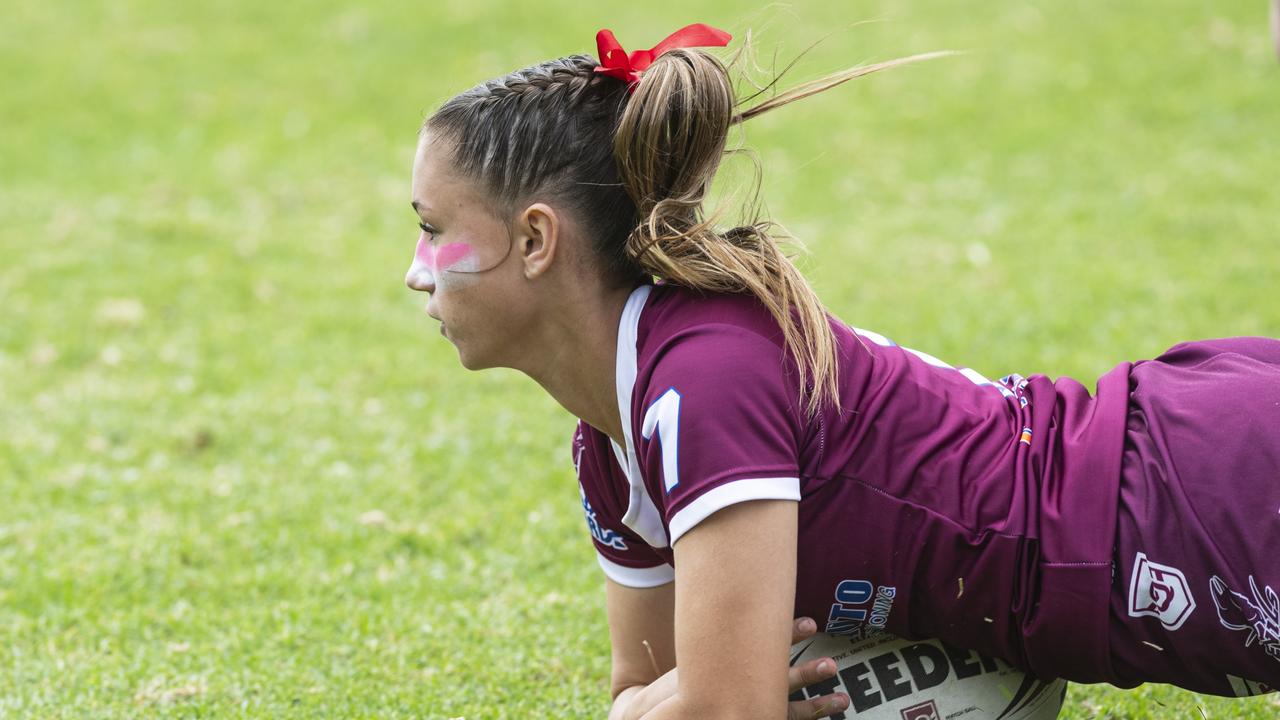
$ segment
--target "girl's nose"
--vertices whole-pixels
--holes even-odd
[[[424,231],[419,237],[413,261],[405,279],[406,285],[412,289],[432,293],[435,289],[435,279],[436,263],[433,249],[427,243],[427,235]]]
[[[405,282],[408,287],[414,290],[430,293],[434,293],[436,284],[434,273],[424,264],[415,259],[405,276]]]

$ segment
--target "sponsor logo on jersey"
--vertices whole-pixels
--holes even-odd
[[[627,545],[621,536],[613,530],[601,526],[597,520],[597,515],[586,496],[585,491],[580,484],[580,491],[583,509],[587,524],[593,538],[602,545],[619,550],[627,550]]]
[[[580,428],[574,440],[574,465],[575,475],[581,478],[581,462],[583,454],[585,450],[585,443]]]
[[[1157,618],[1166,629],[1171,631],[1179,629],[1191,615],[1196,605],[1184,574],[1176,568],[1151,561],[1141,552],[1137,552],[1130,582],[1128,609],[1129,616],[1134,617],[1152,616]]]
[[[1230,588],[1219,576],[1215,575],[1210,580],[1210,592],[1215,604],[1220,622],[1225,627],[1234,631],[1248,631],[1244,646],[1249,647],[1256,642],[1269,656],[1280,661],[1280,596],[1267,584],[1260,589],[1252,575],[1248,577],[1252,598]]]
[[[941,716],[939,712],[936,704],[932,699],[926,702],[901,710],[901,716],[903,720],[941,720]]]
[[[1029,381],[1020,375],[1015,373],[1001,378],[998,382],[1003,386],[1009,390],[1018,401],[1021,408],[1026,408],[1030,403],[1025,391]]]
[[[896,595],[896,588],[892,586],[876,586],[869,581],[846,579],[837,584],[834,594],[835,602],[831,607],[825,630],[828,634],[859,639],[872,637],[884,632]]]

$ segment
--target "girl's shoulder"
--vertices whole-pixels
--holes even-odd
[[[719,339],[732,343],[732,338],[749,335],[780,349],[785,347],[781,329],[768,310],[753,295],[742,293],[707,293],[669,284],[657,284],[652,287],[636,328],[637,344],[642,351],[655,352],[674,343],[698,342],[714,349]]]

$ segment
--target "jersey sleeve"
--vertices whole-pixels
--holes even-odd
[[[607,442],[596,443],[586,434],[595,431],[586,429],[580,423],[573,437],[573,457],[578,479],[583,512],[596,552],[598,563],[607,577],[624,586],[639,588],[655,587],[674,580],[674,569],[647,544],[621,521],[626,511],[627,495],[621,491],[628,487],[625,478],[614,466],[615,462]]]
[[[639,442],[648,490],[665,520],[671,545],[700,522],[721,509],[740,502],[769,499],[800,500],[799,451],[802,428],[795,377],[785,369],[783,348],[750,329],[728,324],[703,325],[670,344],[656,362],[644,393]]]

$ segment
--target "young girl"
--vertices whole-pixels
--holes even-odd
[[[504,366],[522,370],[581,420],[572,441],[584,512],[605,575],[612,651],[613,718],[820,717],[848,707],[843,694],[788,708],[788,689],[833,673],[830,661],[787,672],[793,617],[812,618],[829,634],[933,637],[999,657],[1038,676],[1131,687],[1152,680],[1219,695],[1250,695],[1280,684],[1280,382],[1280,340],[1239,338],[1184,343],[1153,360],[1120,364],[1098,380],[1095,395],[1073,379],[1013,375],[994,381],[830,317],[762,222],[718,231],[704,215],[702,204],[735,123],[868,71],[849,70],[742,110],[723,64],[696,46],[725,45],[728,35],[701,25],[684,29],[652,50],[626,54],[605,30],[598,37],[601,61],[582,55],[545,62],[487,82],[450,99],[426,122],[415,156],[412,191],[422,230],[407,284],[430,294],[426,309],[470,369]]]

